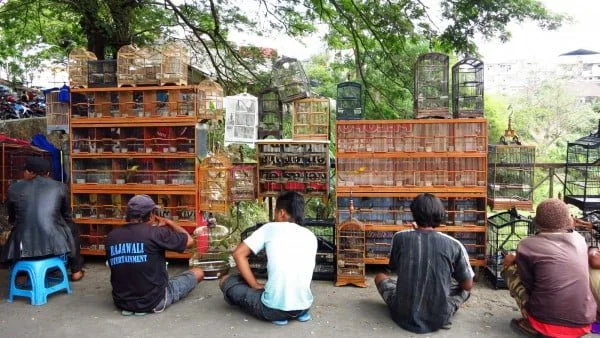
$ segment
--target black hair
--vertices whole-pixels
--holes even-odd
[[[424,193],[415,197],[410,206],[414,221],[416,222],[419,227],[436,227],[441,224],[445,216],[445,209],[440,199],[434,195],[429,193]]]
[[[290,219],[299,225],[302,225],[304,220],[304,200],[303,196],[296,192],[285,192],[278,197],[276,202],[275,209],[278,210],[284,210],[290,217]]]
[[[151,211],[143,215],[135,214],[131,214],[128,212],[127,211],[126,218],[126,222],[133,222],[135,221],[137,223],[144,223],[149,221],[153,212],[154,211]]]

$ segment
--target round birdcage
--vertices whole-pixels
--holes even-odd
[[[224,91],[220,84],[212,80],[209,79],[202,81],[198,84],[199,96],[198,107],[199,105],[198,114],[198,120],[215,120],[222,119],[224,110],[223,107]]]

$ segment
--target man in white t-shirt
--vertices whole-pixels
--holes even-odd
[[[310,288],[315,262],[317,247],[317,240],[315,235],[309,230],[299,225],[303,223],[304,203],[303,197],[295,192],[287,192],[278,197],[275,208],[275,222],[268,223],[259,228],[250,236],[240,243],[233,253],[240,274],[223,276],[220,282],[220,286],[226,301],[232,305],[237,305],[259,318],[281,325],[287,324],[289,319],[296,319],[300,321],[306,321],[311,318],[309,311],[313,301],[312,293]],[[265,248],[268,260],[267,267],[268,279],[265,286],[258,282],[252,272],[248,262],[248,256],[252,253],[257,254]]]

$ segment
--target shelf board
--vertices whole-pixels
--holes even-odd
[[[401,186],[343,186],[337,185],[336,192],[338,195],[343,194],[354,194],[358,193],[373,194],[379,195],[383,193],[394,194],[404,193],[405,194],[417,194],[429,192],[440,196],[440,193],[447,193],[462,194],[466,197],[485,197],[487,192],[486,186],[465,186],[461,187],[453,186],[449,187],[427,186],[413,186],[415,187]]]
[[[105,225],[110,225],[121,226],[127,223],[124,219],[106,218],[102,219],[94,218],[96,219],[88,218],[73,218],[74,223],[84,225],[94,225],[98,224]],[[180,220],[175,223],[183,227],[192,227],[190,226],[196,227],[197,223],[194,221],[184,220]]]
[[[473,123],[487,123],[487,118],[460,118],[458,119],[422,119],[400,120],[337,120],[335,124],[338,125],[370,125],[393,124],[407,124],[411,125],[428,124],[450,124]]]
[[[144,192],[148,194],[154,194],[185,195],[196,195],[196,185],[184,186],[172,185],[168,184],[162,185],[134,184],[71,184],[71,191],[74,193],[126,193],[133,192],[137,193]]]
[[[388,152],[338,152],[336,154],[336,159],[353,158],[351,159],[362,158],[368,159],[375,158],[387,159],[392,158],[402,159],[411,158],[487,158],[487,152],[480,152],[476,151],[466,152],[395,152],[392,151]]]
[[[187,259],[191,258],[192,254],[193,253],[189,252],[179,253],[170,251],[166,251],[166,258],[171,259]],[[104,250],[81,248],[80,251],[81,255],[92,256],[106,256],[106,251]]]
[[[449,226],[444,225],[436,228],[436,231],[444,233],[453,232],[473,232],[482,233],[486,232],[486,226],[477,225],[473,225]],[[415,229],[409,225],[374,225],[366,224],[365,227],[365,231],[377,231],[394,232]]]
[[[197,85],[175,86],[171,85],[172,86],[147,86],[125,87],[104,87],[82,88],[72,88],[69,90],[73,93],[82,93],[105,92],[113,92],[142,91],[156,91],[179,90],[187,90],[199,88]]]
[[[149,153],[143,152],[135,152],[131,151],[133,152],[121,153],[108,152],[96,153],[86,153],[88,152],[71,153],[71,158],[75,159],[82,158],[82,159],[89,158],[98,158],[100,157],[104,159],[111,158],[177,158],[186,158],[193,159],[196,157],[195,153],[183,152],[171,152],[167,153],[163,152],[155,152]]]
[[[100,127],[142,127],[149,126],[147,127],[162,126],[168,127],[181,126],[189,126],[194,127],[197,119],[193,116],[185,116],[181,117],[112,117],[90,118],[70,118],[71,126],[72,129],[77,128]]]
[[[380,265],[388,265],[389,263],[389,259],[387,258],[365,258],[364,261],[365,264]],[[470,265],[476,267],[484,267],[486,264],[485,259],[478,259],[470,258],[469,261],[470,261]]]

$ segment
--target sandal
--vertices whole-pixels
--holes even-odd
[[[69,276],[69,280],[72,282],[76,282],[80,281],[84,278],[85,274],[85,271],[83,270],[79,271],[81,272],[81,276],[78,278],[76,278],[76,279],[72,277],[73,275],[72,273],[70,277]]]
[[[510,324],[511,328],[517,332],[529,337],[544,337],[538,332],[532,328],[528,321],[524,318],[519,318],[521,319],[512,319]]]
[[[134,312],[126,310],[122,310],[121,313],[121,315],[126,316],[144,316],[148,313],[144,312]]]

